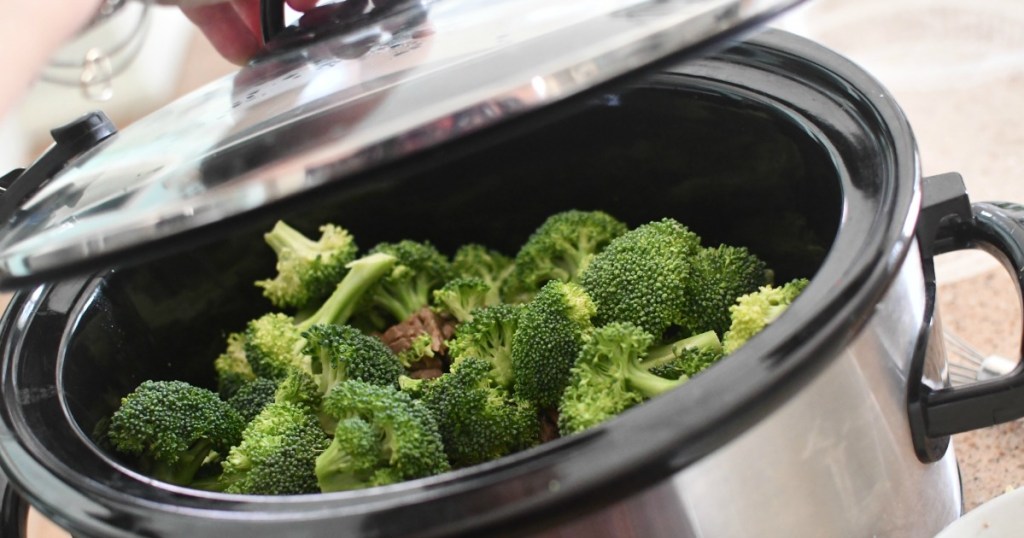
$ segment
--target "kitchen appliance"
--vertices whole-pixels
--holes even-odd
[[[55,132],[55,147],[30,168],[4,177],[0,265],[5,285],[21,287],[0,324],[3,411],[0,415],[0,464],[11,483],[2,502],[4,536],[21,533],[26,501],[79,536],[349,535],[406,536],[534,534],[540,536],[932,536],[961,513],[959,482],[950,434],[1024,416],[1019,368],[1005,377],[957,388],[947,388],[941,325],[934,312],[934,255],[962,248],[992,249],[1016,276],[1024,269],[1020,207],[1003,203],[970,203],[957,174],[921,179],[911,128],[887,92],[857,66],[807,40],[771,30],[728,45],[719,30],[746,30],[786,3],[625,1],[590,4],[584,21],[512,3],[445,0],[432,5],[404,4],[360,14],[361,24],[282,30],[268,16],[272,55],[118,133],[98,114]],[[270,498],[204,493],[153,481],[124,466],[92,441],[92,432],[125,393],[146,378],[172,378],[210,384],[209,362],[222,350],[224,328],[237,327],[266,307],[253,285],[274,263],[259,235],[280,217],[306,229],[327,220],[345,225],[363,246],[403,237],[429,239],[446,251],[469,240],[511,250],[549,213],[568,208],[602,208],[633,225],[669,215],[687,223],[709,243],[746,244],[774,268],[780,281],[807,275],[813,282],[785,314],[743,348],[676,390],[648,402],[597,428],[490,463],[422,480],[356,492]],[[486,18],[461,21],[455,12],[469,5],[499,21],[517,14],[547,13],[509,35],[480,30]],[[482,36],[467,50],[445,41],[446,31]]]

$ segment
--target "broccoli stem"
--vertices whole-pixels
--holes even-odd
[[[282,221],[278,221],[270,232],[264,236],[268,245],[278,254],[286,250],[291,250],[305,257],[311,257],[316,255],[320,250],[317,242],[310,239],[298,231]]]
[[[673,342],[654,347],[641,359],[641,365],[643,369],[648,370],[667,364],[679,357],[684,349],[695,348],[706,348],[721,352],[722,344],[715,331],[711,330]]]
[[[197,472],[212,449],[213,443],[207,439],[200,439],[185,452],[181,454],[176,462],[171,464],[155,461],[149,476],[162,481],[179,485],[189,485]]]
[[[375,253],[356,260],[347,265],[348,272],[331,295],[318,310],[296,326],[302,332],[319,323],[345,323],[352,314],[364,292],[392,269],[397,259],[391,255],[380,253]]]
[[[689,379],[686,376],[673,380],[666,379],[639,368],[635,368],[630,373],[628,377],[628,382],[633,389],[647,398],[651,398],[675,388]]]

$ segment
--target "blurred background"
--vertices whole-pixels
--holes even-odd
[[[924,176],[953,171],[962,173],[973,201],[1002,200],[1024,202],[1024,44],[1024,3],[1019,0],[857,0],[812,0],[773,23],[777,27],[809,37],[850,58],[881,81],[905,111],[916,134]],[[121,127],[201,85],[234,72],[237,68],[221,59],[175,8],[154,7],[136,59],[113,81],[113,97],[103,104],[87,100],[78,88],[39,82],[16,110],[0,121],[0,172],[26,165],[49,144],[49,130],[93,109],[102,109]],[[1021,308],[1015,285],[995,259],[981,252],[946,256],[939,260],[940,311],[945,327],[965,338],[984,355],[996,354],[1017,360],[1021,349]],[[1024,422],[1016,421],[987,430],[956,436],[955,445],[961,462],[967,510],[1024,482]],[[137,20],[125,17],[108,25],[102,39],[116,43],[133,30]]]

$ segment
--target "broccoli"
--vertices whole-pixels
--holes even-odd
[[[413,365],[420,363],[426,359],[430,359],[434,358],[436,354],[434,350],[434,339],[429,332],[421,332],[411,340],[409,347],[397,354],[398,359],[404,369],[413,369]]]
[[[395,388],[376,385],[350,379],[337,385],[323,398],[322,411],[337,421],[330,446],[316,459],[315,472],[320,489],[325,492],[363,488],[434,475],[446,471],[449,467],[435,419],[422,403]]]
[[[107,438],[113,448],[122,454],[134,457],[134,462],[139,470],[156,479],[180,485],[188,485],[211,452],[223,454],[240,439],[245,423],[240,415],[214,392],[179,381],[150,381],[142,383],[132,392],[122,399],[120,408],[112,415],[107,430]]]
[[[452,279],[453,274],[450,261],[430,243],[404,240],[397,243],[382,243],[375,246],[370,253],[386,254],[393,257],[398,261],[392,270],[367,291],[360,306],[361,312],[370,325],[378,329],[383,329],[392,324],[402,322],[424,307],[430,305],[433,291]]]
[[[402,365],[392,351],[378,338],[366,334],[350,326],[339,325],[317,324],[303,334],[306,343],[303,352],[313,358],[312,369],[322,395],[330,392],[334,386],[343,381],[353,379],[379,385],[398,387],[398,377],[404,373]]]
[[[488,303],[488,295],[491,288],[484,280],[474,277],[458,277],[446,283],[439,289],[433,291],[433,301],[435,310],[449,314],[459,322],[464,322],[470,320],[475,309],[499,303]]]
[[[255,375],[245,355],[244,333],[230,333],[227,339],[227,349],[214,360],[214,368],[217,379],[217,390],[221,397],[227,399],[234,395],[240,387],[256,379]]]
[[[264,495],[278,495],[312,493],[319,491],[314,471],[316,459],[326,448],[330,441],[309,409],[292,403],[273,403],[268,405],[246,426],[240,443],[233,447],[222,462],[222,473],[219,479],[220,489],[229,493]]]
[[[500,304],[477,310],[472,320],[460,324],[456,329],[454,336],[448,343],[450,355],[455,366],[467,358],[474,357],[487,360],[491,367],[489,377],[494,385],[510,391],[513,386],[512,348],[513,337],[516,331],[522,309],[522,305]]]
[[[272,279],[256,281],[256,285],[262,288],[265,296],[278,308],[302,308],[319,301],[328,296],[347,271],[346,265],[355,259],[357,247],[353,238],[347,230],[329,223],[320,227],[321,237],[315,242],[284,222],[280,221],[263,237],[277,255],[277,275]]]
[[[272,380],[264,378],[257,378],[241,387],[227,402],[232,407],[236,410],[246,423],[252,420],[265,406],[274,401],[278,383]]]
[[[658,376],[670,379],[678,379],[684,377],[692,377],[704,370],[723,356],[722,345],[715,331],[707,331],[672,343],[653,347],[642,359],[641,367]]]
[[[501,290],[514,269],[514,264],[512,259],[496,251],[479,244],[470,243],[462,246],[456,251],[452,259],[452,269],[457,276],[468,278],[479,278],[489,287],[485,299],[485,304],[492,305],[502,303]]]
[[[514,260],[514,268],[507,282],[507,289],[503,292],[507,297],[528,298],[549,281],[577,282],[579,277],[586,269],[592,259],[613,240],[627,231],[627,226],[604,212],[570,210],[550,216],[531,235],[519,250]]]
[[[576,284],[550,280],[531,301],[523,306],[513,338],[511,352],[515,394],[541,408],[552,408],[558,405],[562,393],[569,381],[570,371],[581,346],[583,332],[591,327],[591,319],[596,311],[594,303],[581,286]]]
[[[277,380],[286,376],[291,368],[299,368],[311,372],[310,357],[303,353],[306,343],[302,334],[316,324],[345,323],[363,294],[394,266],[396,259],[391,256],[379,253],[368,255],[348,264],[349,271],[336,287],[334,292],[315,313],[300,322],[283,313],[270,313],[249,322],[245,332],[245,355],[257,376]]]
[[[648,350],[655,338],[640,327],[627,322],[613,322],[588,332],[576,361],[572,368],[572,378],[559,403],[559,431],[564,435],[575,433],[597,425],[641,402],[678,386],[687,381],[685,377],[675,380],[666,379],[650,373],[639,365],[640,359]]]
[[[295,367],[278,383],[274,397],[274,401],[278,403],[290,403],[308,408],[314,411],[319,410],[322,398],[317,381],[311,374]]]
[[[434,380],[422,382],[423,386],[421,401],[430,409],[436,419],[449,461],[455,467],[463,467],[492,460],[537,444],[541,438],[537,408],[525,402],[513,400],[508,391],[494,386],[490,380],[492,365],[488,360],[468,356],[453,366],[452,371]]]
[[[739,297],[734,305],[730,306],[731,322],[729,330],[723,335],[723,351],[727,355],[735,351],[779,316],[805,288],[810,281],[799,277],[780,286],[766,285],[751,293]]]
[[[679,222],[672,219],[664,219],[639,226],[616,238],[595,258],[582,276],[581,283],[597,306],[595,324],[602,325],[612,322],[628,322],[637,325],[655,337],[660,338],[668,327],[676,323],[687,304],[687,286],[692,260],[700,250],[700,238]]]
[[[729,329],[730,322],[729,307],[741,296],[757,290],[761,286],[771,283],[771,273],[764,262],[744,247],[723,245],[713,248],[701,249],[693,259],[686,285],[686,304],[677,323],[694,334],[712,330],[722,334]]]

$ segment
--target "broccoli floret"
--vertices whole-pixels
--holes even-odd
[[[330,440],[321,428],[315,416],[305,407],[289,403],[272,403],[264,408],[248,425],[243,432],[241,442],[232,448],[222,463],[223,472],[219,480],[221,489],[229,493],[265,495],[278,495],[312,493],[319,491],[314,471],[316,459],[328,446]]]
[[[422,400],[435,416],[448,458],[453,467],[463,467],[492,460],[537,444],[541,438],[537,409],[526,402],[513,400],[508,391],[494,386],[490,380],[492,366],[489,361],[474,357],[468,357],[453,365],[452,371],[424,384]]]
[[[707,331],[669,344],[657,346],[649,350],[642,360],[641,367],[658,376],[670,379],[678,379],[684,377],[692,377],[704,370],[723,356],[722,345],[715,331]]]
[[[494,385],[509,390],[513,388],[512,344],[522,310],[522,305],[500,304],[477,310],[472,320],[462,323],[457,327],[453,338],[448,342],[449,354],[453,359],[453,364],[456,365],[466,358],[474,357],[486,360],[491,366],[489,377]]]
[[[744,247],[723,245],[718,247],[702,249],[692,260],[691,269],[686,284],[686,304],[677,323],[693,334],[714,330],[721,335],[728,330],[730,323],[729,307],[741,296],[755,291],[762,286],[771,283],[771,273],[764,262]]]
[[[255,375],[245,355],[244,333],[232,333],[227,337],[227,349],[214,360],[214,368],[217,379],[217,390],[223,399],[230,398],[242,386],[256,379]]]
[[[291,370],[278,384],[273,400],[278,403],[290,403],[302,406],[314,411],[319,410],[321,404],[322,396],[316,379],[308,372],[297,368]]]
[[[350,379],[337,385],[323,398],[322,410],[338,422],[331,445],[316,461],[316,475],[321,490],[325,492],[363,488],[438,474],[449,469],[435,419],[422,403],[395,388],[376,385]]]
[[[629,323],[614,322],[589,331],[572,370],[572,378],[559,403],[559,429],[562,435],[572,434],[597,425],[615,416],[638,403],[681,385],[687,379],[670,380],[655,375],[640,367],[640,359],[652,344],[653,337],[641,328]]]
[[[245,355],[257,376],[280,381],[293,367],[311,371],[310,357],[303,352],[306,342],[302,334],[316,324],[345,323],[366,291],[394,267],[396,259],[389,255],[379,253],[368,255],[348,264],[349,271],[336,287],[334,292],[315,313],[300,322],[283,313],[269,313],[248,323],[245,334]]]
[[[280,220],[264,238],[277,255],[277,275],[272,279],[257,281],[256,285],[262,288],[265,296],[278,308],[301,308],[322,300],[329,295],[347,271],[346,265],[356,259],[357,245],[347,230],[328,223],[320,227],[321,237],[315,242]]]
[[[398,359],[404,369],[412,369],[414,364],[418,363],[426,359],[432,358],[436,355],[434,349],[434,339],[430,333],[426,332],[421,332],[411,340],[409,347],[397,354]]]
[[[692,260],[700,250],[700,238],[679,222],[672,219],[664,219],[639,226],[615,239],[594,259],[582,277],[582,284],[597,305],[596,326],[614,322],[628,322],[636,325],[658,338],[677,320],[686,307],[687,284]]]
[[[245,423],[240,415],[214,392],[179,381],[145,381],[123,399],[120,407],[110,418],[106,437],[117,452],[133,457],[139,470],[159,480],[181,485],[188,485],[204,461],[213,451],[223,454],[240,439]]]
[[[600,211],[589,211],[569,210],[551,216],[535,230],[520,249],[514,260],[514,268],[507,282],[507,289],[503,292],[505,296],[517,301],[521,298],[528,298],[550,280],[577,282],[580,274],[584,273],[591,260],[614,239],[627,231],[627,226],[608,214]]]
[[[491,287],[483,280],[475,277],[457,277],[433,292],[433,302],[435,310],[449,314],[459,322],[465,322],[472,318],[473,311],[488,305],[488,295]]]
[[[303,352],[313,358],[312,367],[321,394],[327,394],[340,382],[351,379],[397,388],[399,376],[405,372],[396,355],[378,338],[366,334],[350,326],[340,325],[317,324],[303,334],[306,344]]]
[[[558,405],[562,393],[569,381],[570,371],[581,346],[583,332],[591,327],[591,319],[596,311],[594,303],[581,286],[576,284],[557,281],[551,281],[543,287],[531,301],[523,306],[512,342],[512,366],[515,394],[541,408],[552,408]]]
[[[723,335],[723,351],[727,355],[733,352],[772,322],[790,305],[809,283],[808,279],[798,278],[779,286],[766,285],[751,293],[739,297],[734,305],[730,307],[731,323],[729,330]]]
[[[455,275],[467,278],[478,278],[484,281],[489,288],[485,300],[485,304],[494,305],[502,302],[501,290],[514,269],[514,264],[511,258],[479,244],[470,243],[462,246],[455,253],[452,260],[452,267]]]
[[[441,287],[453,277],[450,261],[430,243],[405,240],[396,243],[382,243],[375,246],[370,252],[386,254],[398,260],[393,269],[368,290],[360,307],[363,314],[369,319],[368,323],[378,329],[382,329],[392,324],[404,321],[421,308],[429,306],[433,291]]]
[[[246,423],[252,420],[265,406],[274,401],[278,383],[272,380],[264,378],[258,378],[241,387],[227,402],[236,410]]]

